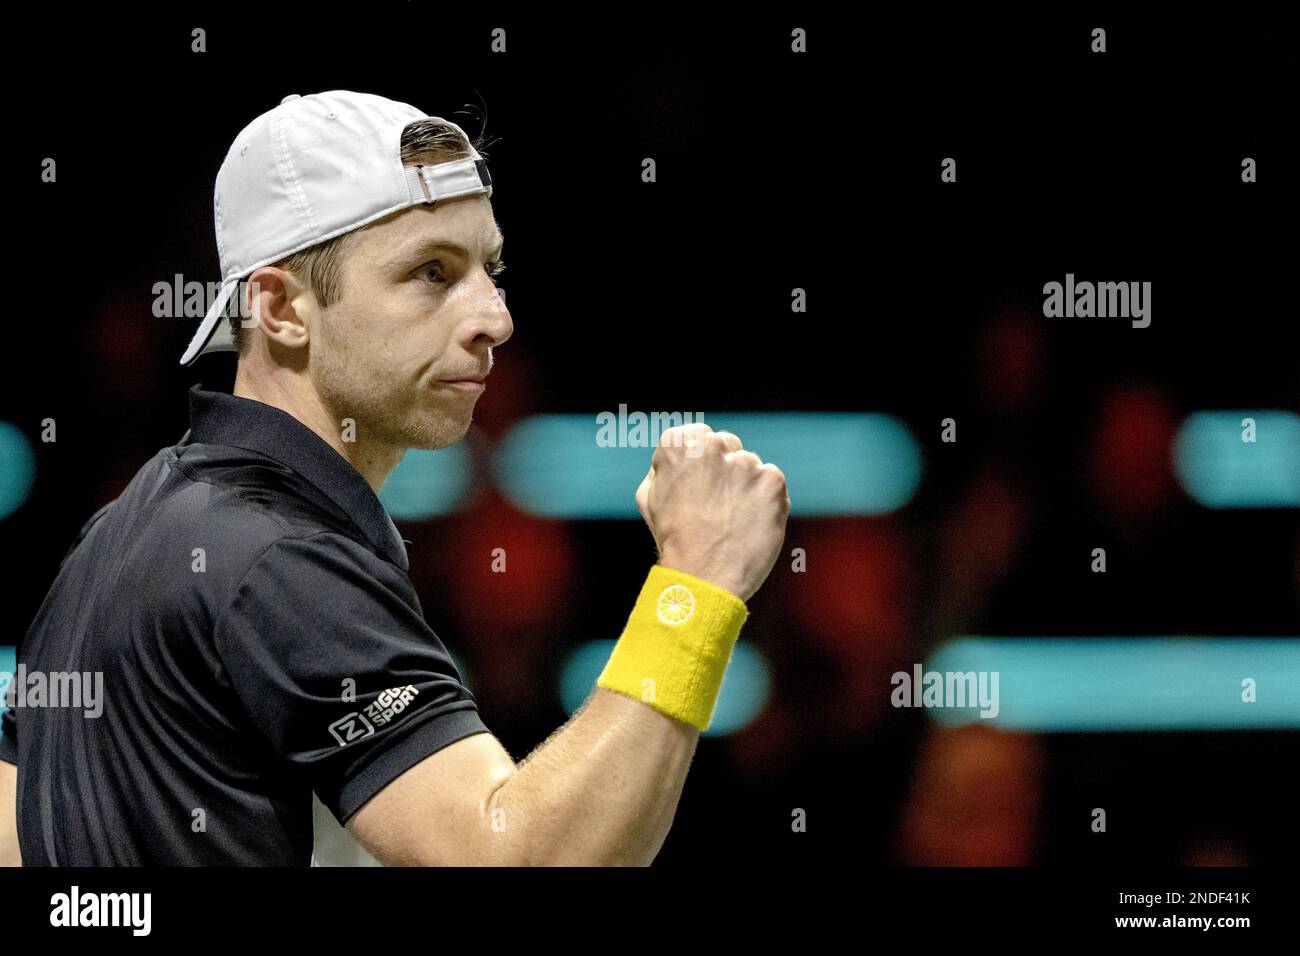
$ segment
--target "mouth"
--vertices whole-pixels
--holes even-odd
[[[482,393],[486,387],[484,382],[485,376],[459,379],[438,380],[435,385],[471,393]]]

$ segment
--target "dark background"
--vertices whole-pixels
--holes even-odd
[[[342,88],[383,94],[486,133],[514,327],[475,420],[487,437],[526,414],[617,409],[874,410],[899,416],[924,445],[925,471],[916,499],[886,518],[791,519],[786,543],[816,557],[801,576],[779,561],[741,638],[761,648],[777,677],[773,701],[758,721],[732,737],[702,740],[661,866],[754,860],[779,865],[845,857],[859,863],[1266,863],[1293,859],[1300,847],[1293,797],[1297,733],[1030,735],[935,731],[922,713],[888,707],[889,678],[953,635],[1299,634],[1300,525],[1295,510],[1208,511],[1187,498],[1168,471],[1168,443],[1182,416],[1199,408],[1296,408],[1295,221],[1295,33],[1274,6],[1239,4],[1202,18],[1144,24],[1097,7],[1076,15],[788,14],[615,13],[447,16],[422,4],[374,3],[347,8],[115,14],[29,26],[4,44],[44,68],[9,105],[11,310],[0,416],[25,431],[37,451],[37,480],[27,504],[0,523],[6,565],[0,643],[18,642],[79,526],[159,448],[185,432],[189,384],[231,387],[233,355],[177,365],[196,321],[151,316],[154,282],[219,278],[211,208],[213,178],[236,132],[287,94]],[[401,525],[427,617],[455,654],[468,662],[485,719],[518,760],[566,719],[553,690],[564,652],[586,640],[617,636],[654,550],[640,522],[545,522],[518,514],[486,488],[461,515]],[[1153,322],[1044,320],[1041,285],[1072,272],[1080,279],[1151,280]],[[526,557],[498,577],[466,558],[500,545]],[[1108,807],[1109,834],[1100,840],[1086,826],[1091,807]],[[788,52],[793,26],[809,30],[809,54]],[[808,314],[790,315],[790,289],[808,289]],[[942,157],[958,158],[958,183],[938,182]],[[1091,27],[1108,29],[1108,53],[1089,53]],[[1257,158],[1260,182],[1240,183],[1241,157]],[[1106,546],[1108,574],[1091,574],[1087,555]],[[943,417],[958,419],[959,442],[938,442]],[[58,183],[39,182],[42,158],[58,159]],[[790,833],[792,808],[808,810],[809,833]],[[507,54],[488,51],[494,26],[507,28]],[[642,157],[657,159],[658,183],[640,182]],[[193,27],[207,29],[207,53],[189,52]],[[58,443],[38,441],[43,418],[57,420]]]

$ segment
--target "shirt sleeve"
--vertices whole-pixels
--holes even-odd
[[[324,805],[343,824],[380,789],[426,757],[467,736],[488,731],[447,650],[423,617],[413,588],[404,573],[343,535],[326,532],[303,538],[283,538],[270,546],[242,579],[229,609],[217,620],[213,642],[251,727],[292,770],[305,776]]]

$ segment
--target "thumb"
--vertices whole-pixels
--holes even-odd
[[[648,511],[648,501],[654,473],[653,465],[636,490],[635,499],[639,510],[644,520],[653,533],[653,528]]]

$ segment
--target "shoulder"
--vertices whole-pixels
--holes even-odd
[[[366,561],[366,548],[360,544],[354,522],[334,500],[304,476],[280,462],[253,451],[226,446],[186,444],[168,450],[177,481],[161,506],[167,513],[161,524],[203,531],[222,547],[223,553],[240,557],[246,566],[263,557],[268,560],[304,549],[344,551]],[[305,542],[299,549],[292,542]]]
[[[169,449],[172,467],[181,476],[184,487],[178,490],[178,506],[200,512],[209,520],[267,528],[270,535],[299,537],[326,531],[344,532],[349,527],[349,519],[328,496],[304,477],[283,464],[255,452],[223,446],[187,445]]]
[[[144,467],[119,498],[87,523],[97,562],[126,561],[126,579],[133,581],[159,606],[174,606],[187,614],[200,607],[208,617],[219,616],[243,588],[260,585],[308,595],[327,579],[345,576],[381,578],[391,587],[401,588],[400,572],[371,552],[359,539],[347,516],[300,475],[256,453],[210,446],[181,446],[165,450]]]
[[[264,542],[255,554],[246,550],[239,558],[240,576],[224,589],[217,616],[229,626],[277,620],[295,627],[351,621],[362,626],[383,625],[424,630],[423,614],[418,597],[406,573],[351,536],[330,530],[319,530],[309,534],[285,534]]]

